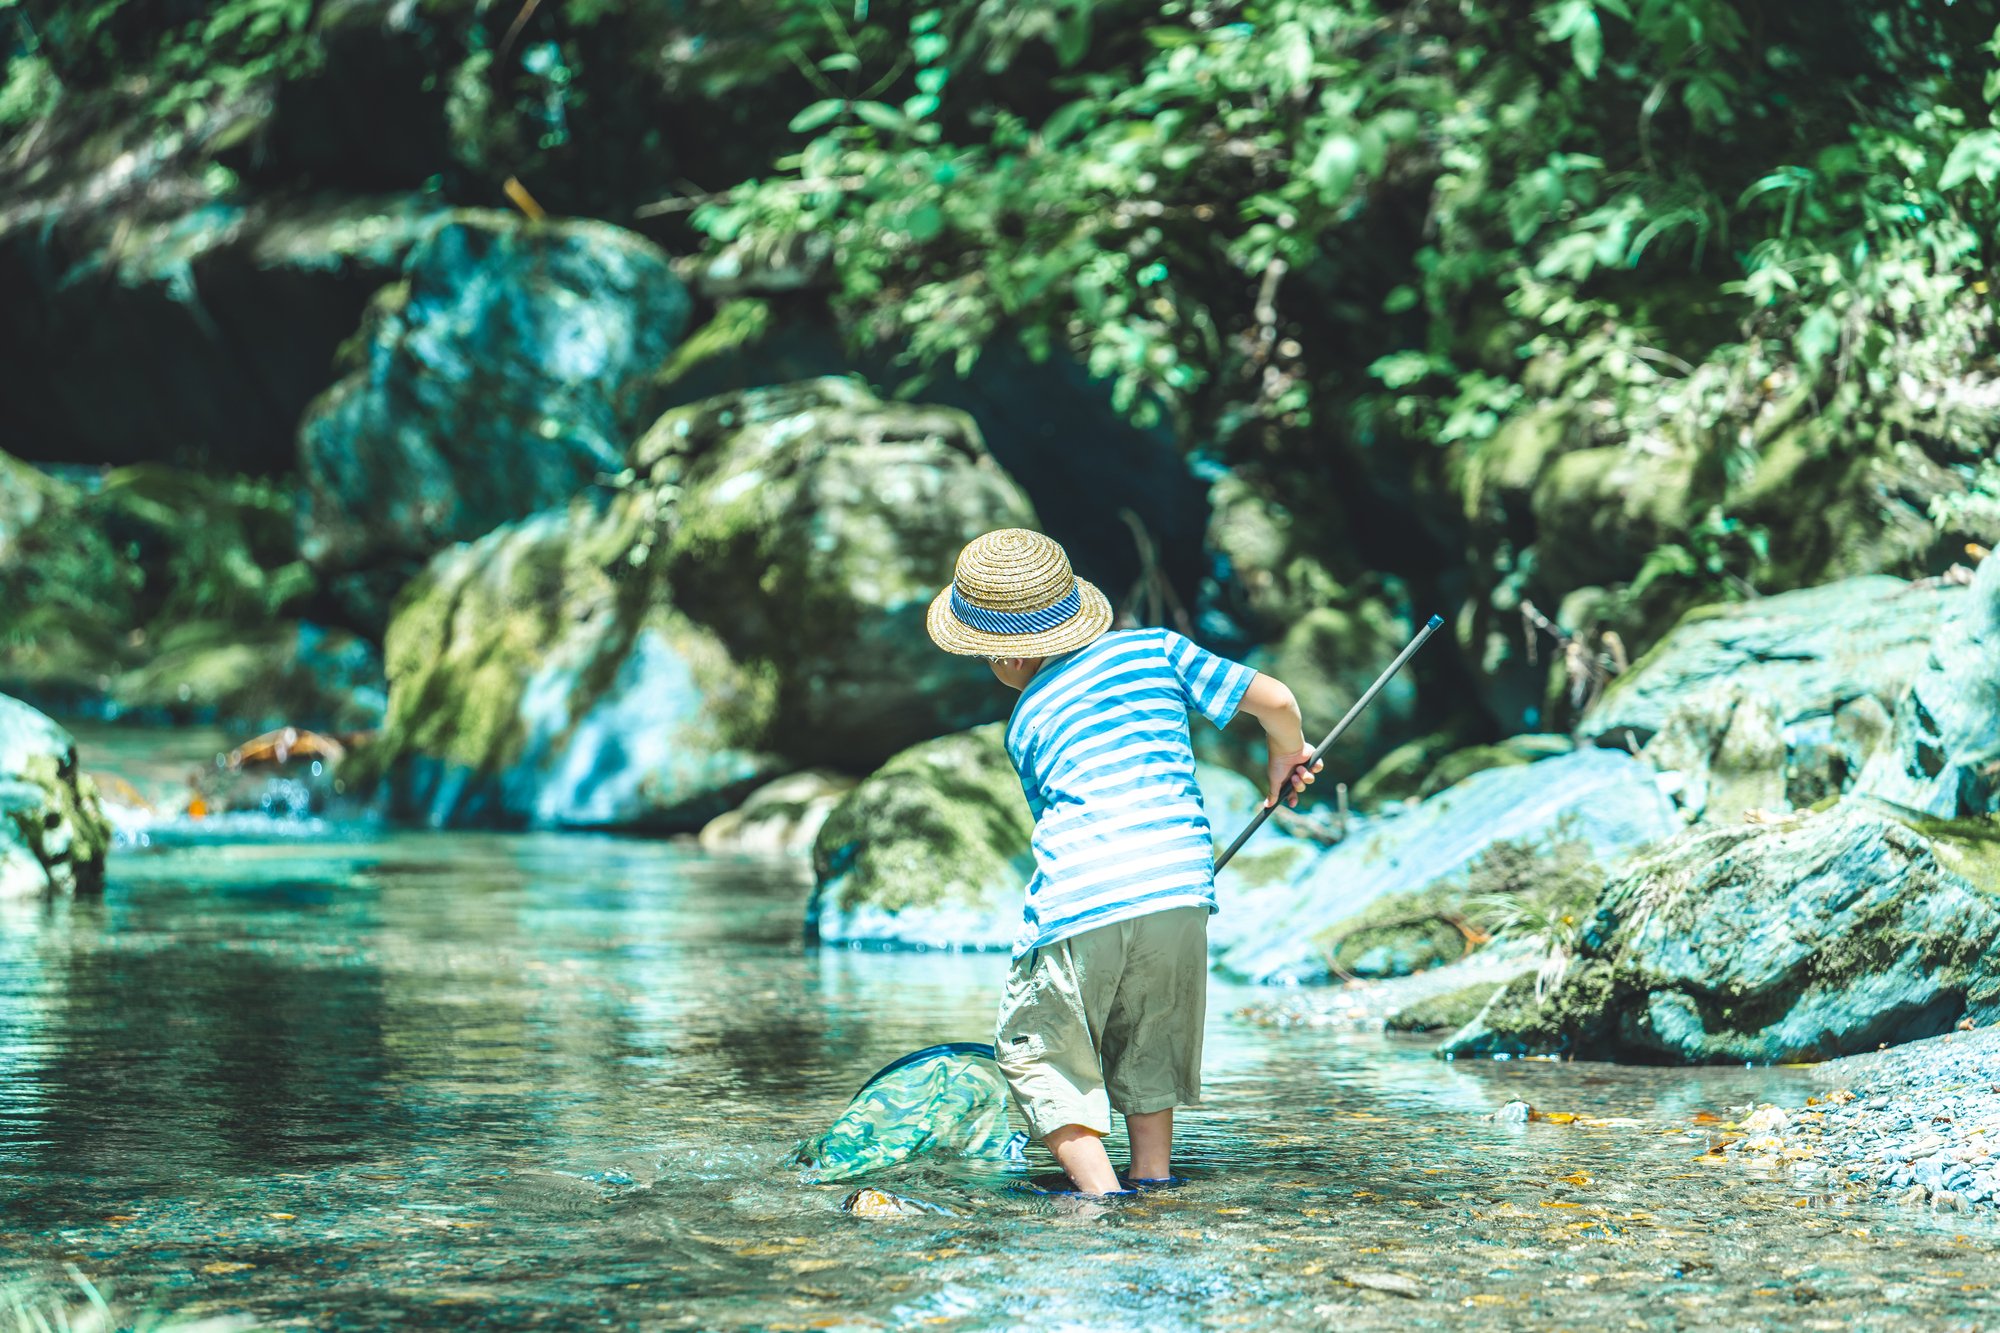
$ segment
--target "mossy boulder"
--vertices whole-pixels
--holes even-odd
[[[469,211],[455,215],[412,250],[400,282],[377,297],[359,336],[358,365],[309,407],[299,427],[300,547],[362,625],[384,624],[393,592],[435,551],[556,504],[622,464],[625,446],[647,419],[646,386],[686,326],[692,301],[661,250],[639,236],[597,221],[529,222],[507,214]]]
[[[1223,970],[1251,981],[1312,982],[1331,980],[1377,944],[1389,947],[1381,971],[1392,973],[1442,962],[1461,953],[1468,937],[1449,917],[1466,917],[1465,904],[1475,897],[1513,894],[1540,881],[1565,883],[1564,902],[1576,895],[1575,885],[1679,830],[1679,822],[1648,766],[1620,752],[1590,749],[1535,764],[1488,769],[1399,814],[1356,820],[1346,839],[1303,860],[1280,889],[1265,891],[1236,911],[1229,902],[1210,928]],[[1499,859],[1526,863],[1509,872],[1510,891],[1486,883]],[[1554,910],[1537,898],[1516,904],[1525,913]]]
[[[634,471],[671,502],[660,556],[680,610],[712,628],[739,658],[760,664],[775,684],[777,744],[794,761],[863,771],[913,742],[999,717],[1008,701],[982,662],[939,652],[923,628],[929,601],[950,578],[962,545],[983,531],[1036,523],[1025,497],[988,456],[969,417],[951,409],[884,402],[858,381],[829,378],[713,398],[663,416],[633,450]]]
[[[45,715],[16,700],[0,694],[0,898],[45,891],[94,891],[101,888],[104,860],[111,834],[92,780],[80,772],[74,742],[68,733]]]
[[[816,885],[807,910],[807,937],[823,943],[983,949],[1009,948],[1020,929],[1024,888],[1034,869],[1030,843],[1034,823],[1004,745],[1004,724],[994,723],[912,746],[888,761],[844,799],[822,827],[814,849]]]
[[[829,770],[815,769],[787,775],[758,788],[739,807],[721,814],[702,827],[698,841],[703,850],[720,854],[759,855],[809,855],[825,822],[837,806],[858,783],[853,777]]]
[[[1885,733],[1892,712],[1930,653],[1932,642],[1968,595],[1964,588],[1915,584],[1887,576],[1875,576],[1690,612],[1665,639],[1618,678],[1579,726],[1580,740],[1642,750],[1649,761],[1676,776],[1678,800],[1689,817],[1728,822],[1753,809],[1780,812],[1825,803],[1851,788]]]
[[[381,723],[386,699],[382,658],[373,644],[346,630],[288,621],[246,627],[225,621],[190,621],[162,631],[144,646],[143,661],[112,678],[107,713],[140,721],[220,724],[239,731],[262,731],[287,726],[339,732],[363,731]]]
[[[770,734],[773,692],[770,680],[738,661],[715,635],[678,611],[653,551],[659,517],[653,492],[594,493],[438,554],[400,599],[385,643],[390,703],[382,734],[351,761],[349,782],[384,781],[393,813],[437,825],[487,824],[697,830],[783,766],[762,744]]]
[[[1892,731],[1861,776],[1857,789],[1872,797],[1938,818],[1955,819],[2000,813],[2000,557],[1987,556],[1966,594],[1958,597],[1907,691],[1896,707]]]
[[[1920,832],[1850,799],[1825,812],[1775,824],[1694,830],[1640,860],[1605,888],[1593,912],[1568,939],[1569,958],[1563,977],[1538,999],[1533,978],[1513,982],[1443,1048],[1452,1055],[1558,1053],[1580,1057],[1697,1063],[1817,1060],[1944,1032],[1965,1019],[1983,1025],[1999,1019],[2000,874],[1981,883],[1953,868],[1993,862],[1964,854],[1962,834]]]

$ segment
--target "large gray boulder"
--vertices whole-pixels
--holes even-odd
[[[401,598],[385,644],[390,686],[388,715],[381,736],[355,757],[354,781],[384,780],[393,813],[437,826],[479,824],[696,830],[784,765],[762,745],[770,730],[770,689],[707,630],[674,609],[670,590],[644,555],[656,537],[650,494],[592,495],[439,553]]]
[[[1850,789],[1887,731],[1898,702],[1931,653],[1931,644],[1968,596],[1964,589],[1872,576],[1689,613],[1655,648],[1618,678],[1579,727],[1579,739],[1601,745],[1639,748],[1654,765],[1677,776],[1677,799],[1690,818],[1727,823],[1752,810],[1780,812],[1817,805]]]
[[[1987,557],[1968,592],[1953,601],[1953,611],[1938,632],[1910,688],[1897,707],[1892,733],[1863,773],[1857,789],[1864,794],[1937,817],[1952,819],[2000,813],[2000,558]]]
[[[497,212],[464,212],[432,232],[410,255],[401,281],[379,295],[363,325],[360,363],[309,407],[299,429],[301,550],[322,575],[334,578],[353,614],[379,623],[396,588],[434,551],[561,502],[600,475],[619,470],[628,441],[646,421],[646,386],[685,329],[692,300],[657,246],[636,235],[597,221],[530,222]]]
[[[987,530],[1036,524],[1026,497],[988,456],[970,419],[956,410],[884,402],[859,381],[828,378],[716,397],[665,415],[634,448],[633,467],[671,509],[662,556],[679,608],[712,628],[743,660],[761,663],[774,683],[778,746],[797,762],[863,770],[916,741],[990,720],[1006,711],[1008,698],[981,662],[939,652],[924,630],[924,614],[967,540]]]
[[[1499,848],[1502,858],[1549,857],[1569,880],[1580,879],[1575,861],[1584,856],[1605,867],[1674,833],[1681,824],[1648,765],[1619,752],[1591,749],[1525,766],[1488,769],[1398,815],[1358,821],[1345,840],[1310,855],[1290,852],[1279,865],[1282,884],[1263,883],[1245,900],[1226,894],[1210,933],[1222,970],[1248,981],[1317,982],[1333,978],[1330,957],[1354,924],[1385,901],[1400,899],[1409,909],[1389,916],[1434,914],[1475,895]]]
[[[918,744],[893,757],[845,798],[822,826],[814,850],[815,888],[805,916],[808,938],[826,944],[998,950],[1010,947],[1021,927],[1024,888],[1034,869],[1029,843],[1034,824],[1004,744],[1004,725],[995,723]]]
[[[67,732],[43,714],[12,698],[0,695],[0,898],[45,891],[93,891],[100,888],[111,828],[103,815],[94,783],[79,771],[74,742]]]
[[[1443,1049],[1454,1055],[1556,1053],[1586,1058],[1712,1062],[1817,1060],[1944,1032],[1965,1018],[1983,1025],[2000,1018],[2000,901],[2000,843],[1944,829],[1928,837],[1851,799],[1828,811],[1775,824],[1694,830],[1635,864],[1605,890],[1594,912],[1566,940],[1570,957],[1560,983],[1541,989],[1532,977],[1513,983]]]

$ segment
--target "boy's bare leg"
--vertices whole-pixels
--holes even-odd
[[[1170,1164],[1173,1129],[1173,1109],[1169,1108],[1158,1112],[1125,1116],[1131,1150],[1130,1175],[1134,1180],[1164,1180],[1171,1175]]]
[[[1102,1136],[1080,1125],[1063,1125],[1042,1140],[1079,1190],[1088,1194],[1109,1194],[1122,1189],[1103,1146]]]

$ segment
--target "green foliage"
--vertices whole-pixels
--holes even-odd
[[[1219,441],[1226,456],[1311,459],[1392,439],[1475,452],[1530,404],[1573,404],[1568,447],[1693,448],[1703,459],[1687,532],[1608,578],[1699,596],[1745,592],[1774,568],[1773,534],[1748,497],[1765,446],[1806,414],[1809,452],[1836,454],[1889,432],[1966,486],[1990,449],[1990,411],[1929,388],[1983,374],[1994,331],[1987,290],[2000,211],[2000,69],[1990,10],[1903,0],[1796,6],[1772,0],[1472,0],[1449,6],[1376,0],[1167,0],[1150,6],[955,2],[923,8],[796,6],[820,25],[794,28],[789,52],[821,85],[791,119],[798,150],[695,214],[712,243],[770,255],[809,235],[828,258],[833,304],[858,343],[963,373],[997,336],[1081,359],[1139,419],[1167,411],[1188,438]],[[1417,451],[1418,487],[1449,484]]]

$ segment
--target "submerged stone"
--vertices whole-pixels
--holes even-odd
[[[781,777],[757,789],[738,807],[714,818],[700,830],[699,843],[705,851],[722,854],[778,855],[809,855],[819,832],[835,807],[858,784],[853,777],[828,770],[813,769]]]
[[[104,861],[111,834],[93,781],[79,771],[75,745],[69,734],[45,715],[15,699],[0,694],[0,898],[45,891],[94,891],[101,887]]]

